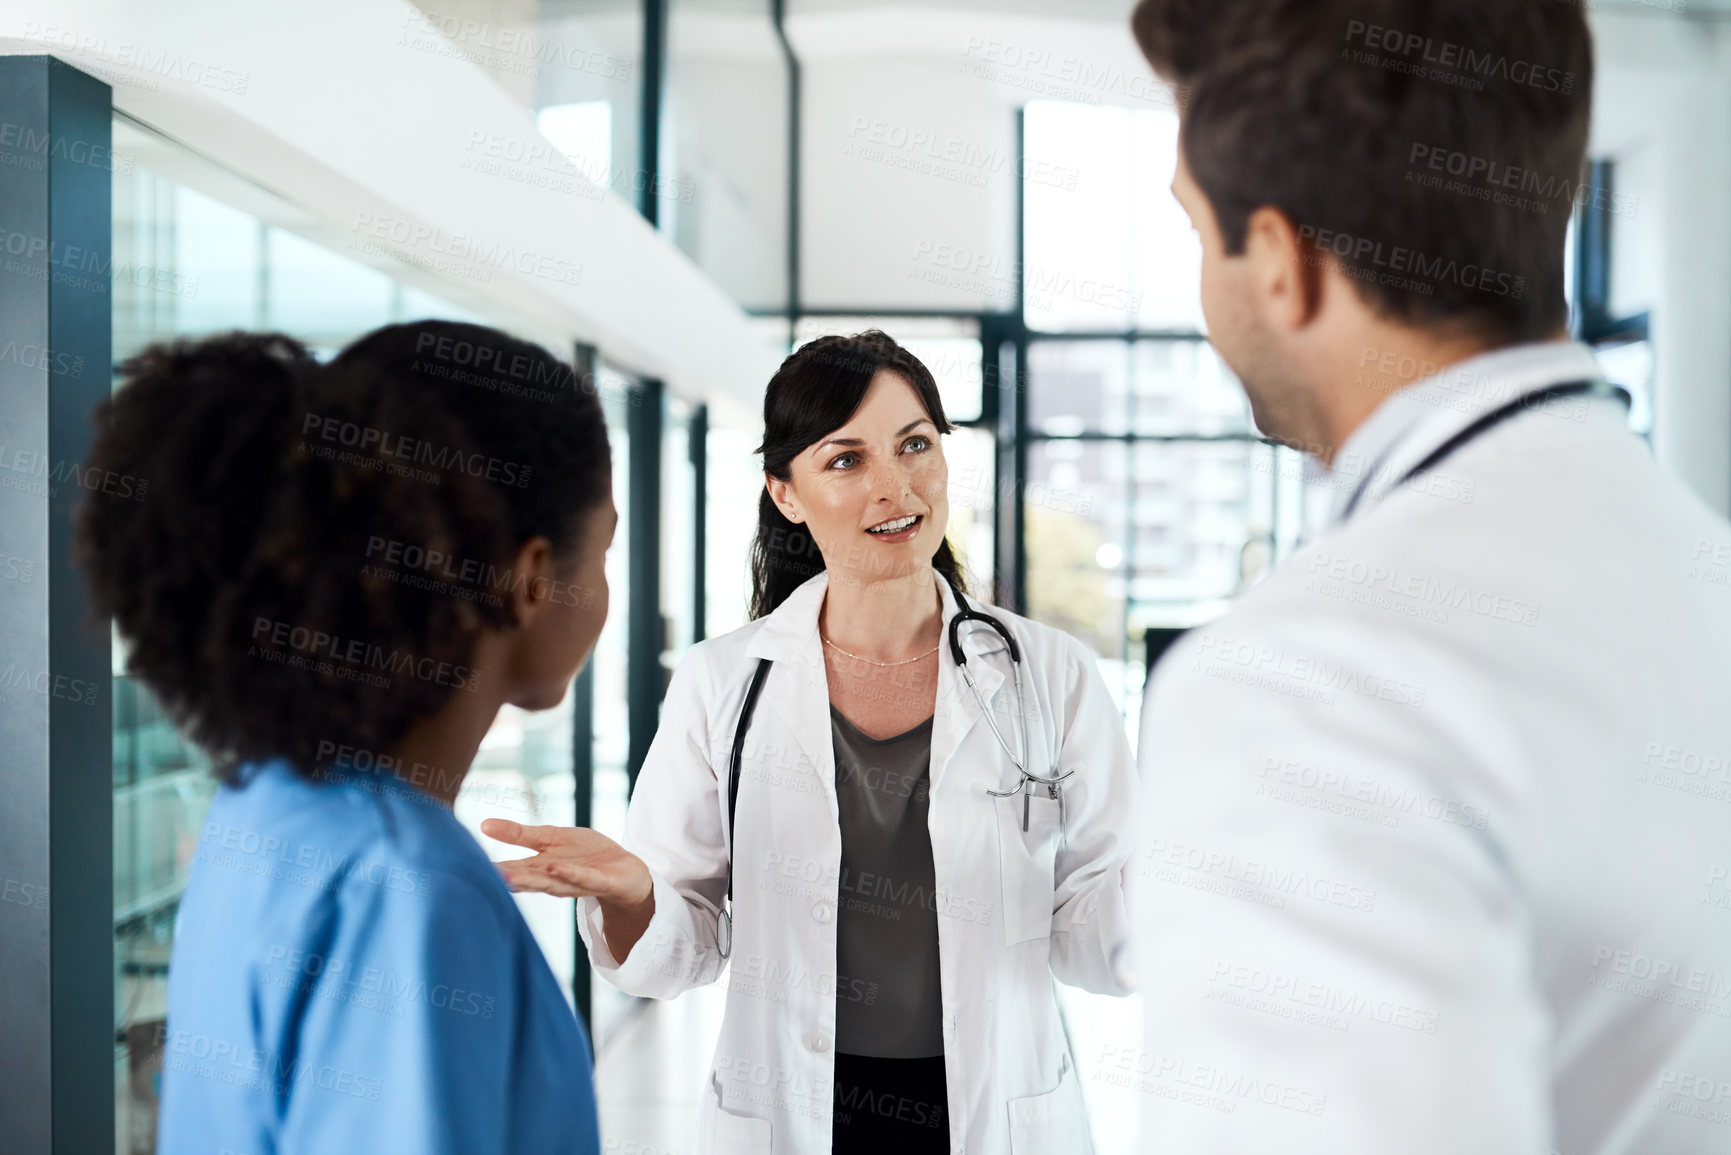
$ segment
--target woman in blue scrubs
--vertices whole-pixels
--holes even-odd
[[[480,326],[425,321],[377,330],[322,366],[289,337],[236,334],[151,348],[122,367],[123,383],[99,412],[89,469],[147,481],[149,488],[93,487],[78,515],[78,549],[98,612],[111,617],[128,645],[128,667],[214,760],[223,784],[208,813],[180,907],[169,979],[158,1146],[163,1155],[367,1152],[536,1155],[600,1150],[588,1042],[496,868],[450,811],[467,769],[501,705],[541,710],[559,703],[599,634],[608,604],[603,562],[615,525],[609,446],[597,397],[545,350]]]

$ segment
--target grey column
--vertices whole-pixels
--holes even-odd
[[[90,443],[90,410],[109,393],[111,377],[111,100],[109,87],[50,57],[0,57],[0,295],[0,1136],[7,1152],[22,1155],[114,1150],[115,1119],[113,975],[111,657],[107,627],[87,622],[85,585],[70,563],[71,513],[90,480],[83,466]]]

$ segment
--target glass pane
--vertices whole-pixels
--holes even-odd
[[[661,560],[661,610],[667,629],[662,661],[669,676],[693,641],[696,560],[693,548],[696,491],[690,441],[691,406],[669,392],[665,402],[659,523]]]
[[[1257,442],[1138,442],[1131,448],[1134,480],[1123,566],[1127,581],[1126,633],[1130,656],[1123,673],[1123,710],[1133,746],[1140,732],[1141,691],[1151,644],[1161,644],[1146,632],[1183,630],[1205,623],[1225,612],[1230,598],[1266,575],[1279,551],[1291,547],[1300,528],[1301,467],[1296,454]]]
[[[1035,341],[1029,347],[1030,429],[1037,434],[1064,436],[1091,433],[1157,435],[1255,435],[1247,400],[1235,377],[1206,341],[1199,339],[1145,340],[1131,345],[1119,340]]]
[[[496,861],[525,853],[486,838],[480,832],[480,822],[489,817],[507,818],[521,823],[570,825],[574,818],[572,696],[568,693],[558,707],[531,713],[504,705],[484,739],[456,801],[455,815]],[[542,894],[515,894],[515,899],[569,1002],[572,998],[571,984],[575,957],[574,900]]]
[[[1569,305],[1570,326],[1571,332],[1578,332],[1580,319],[1577,298],[1576,254],[1577,250],[1577,217],[1572,214],[1566,228],[1564,250],[1564,281],[1565,299]]]
[[[1246,580],[1253,583],[1267,574],[1277,562],[1297,547],[1301,539],[1321,530],[1320,524],[1313,529],[1308,505],[1318,495],[1315,489],[1307,490],[1304,482],[1305,472],[1310,459],[1300,452],[1283,446],[1259,445],[1252,450],[1251,461],[1253,472],[1272,479],[1271,522],[1273,535],[1268,555],[1253,552],[1246,558],[1243,568]],[[1326,499],[1333,495],[1325,492],[1320,495]]]
[[[1197,340],[1139,341],[1135,346],[1128,424],[1138,434],[1250,434],[1254,432],[1248,401],[1238,381],[1208,342]]]
[[[759,0],[671,0],[668,9],[667,143],[659,208],[661,224],[678,246],[734,300],[749,309],[785,309],[787,301],[788,149],[788,79],[786,58],[771,22],[769,5]]]
[[[630,517],[629,457],[630,443],[626,421],[633,380],[604,363],[596,366],[597,388],[606,415],[612,452],[613,496],[619,519],[614,545],[606,555],[605,570],[610,592],[609,613],[589,662],[594,684],[592,826],[615,839],[623,839],[628,790],[627,664],[630,593],[625,529]],[[593,1044],[598,1054],[635,1000],[602,979],[591,979]]]
[[[992,600],[995,563],[995,524],[998,490],[996,479],[996,437],[988,430],[977,428],[961,428],[943,439],[949,478],[948,492],[950,512],[947,536],[968,577],[970,589],[983,598]]]
[[[1595,196],[1591,191],[1576,189],[1576,208],[1569,221],[1609,227],[1607,311],[1614,317],[1628,317],[1662,308],[1666,301],[1666,265],[1660,254],[1665,251],[1664,213],[1658,209],[1676,189],[1677,174],[1658,145],[1650,139],[1627,144],[1605,159],[1611,161],[1611,196]]]
[[[412,0],[416,11],[403,21],[403,31],[397,39],[398,50],[444,56],[461,54],[484,70],[511,99],[528,110],[595,101],[605,104],[612,113],[612,139],[624,142],[626,152],[601,165],[626,174],[637,168],[637,93],[642,81],[639,66],[643,36],[641,7],[637,0],[548,0],[538,3],[451,3],[446,0]]]
[[[433,294],[411,285],[396,283],[394,287],[393,310],[392,320],[398,322],[424,319],[433,317],[478,323],[483,323],[480,317]]]
[[[1048,331],[1084,329],[1127,330],[1135,325],[1138,310],[1132,298],[1131,221],[1134,205],[1129,147],[1131,112],[1123,109],[1034,101],[1025,106],[1024,198],[1025,214],[1024,317],[1031,328]]]
[[[537,125],[541,132],[570,159],[571,176],[580,174],[596,184],[610,186],[613,173],[612,107],[607,100],[588,100],[544,107],[537,114]]]
[[[117,1141],[120,1152],[151,1152],[154,1148],[156,1113],[156,1072],[161,1062],[157,1029],[166,1019],[166,979],[179,893],[183,890],[203,817],[216,788],[205,757],[182,741],[147,690],[121,672],[122,649],[114,646],[114,733],[113,864],[116,1033],[126,1041],[116,1046]]]
[[[392,320],[392,279],[384,272],[360,264],[282,229],[269,229],[265,245],[267,299],[263,327],[293,333],[312,344],[334,352],[357,335]]]
[[[1029,429],[1038,434],[1072,436],[1086,432],[1118,434],[1128,431],[1130,386],[1132,361],[1129,344],[1116,340],[1039,341],[1028,346]]]
[[[1184,210],[1170,191],[1177,158],[1179,118],[1174,111],[1151,110],[1131,113],[1129,147],[1133,212],[1130,220],[1131,282],[1138,305],[1137,327],[1150,330],[1204,331],[1200,299],[1201,244]]]
[[[1028,485],[1024,494],[1028,616],[1077,636],[1095,652],[1098,670],[1120,713],[1133,706],[1142,678],[1125,629],[1126,591],[1124,564],[1127,530],[1128,452],[1123,442],[1092,442],[1065,439],[1032,443],[1028,450]]]
[[[136,164],[125,168],[117,166],[113,184],[113,356],[117,363],[132,355],[158,332],[180,332],[197,318],[209,322],[209,310],[193,310],[183,318],[183,306],[193,306],[201,290],[217,293],[224,280],[238,296],[228,304],[235,324],[250,324],[256,316],[256,267],[245,262],[256,255],[256,239],[244,221],[228,233],[242,246],[233,256],[241,267],[203,287],[196,278],[179,275],[176,236],[177,206],[181,189],[152,170]],[[128,139],[117,122],[116,143]],[[225,214],[218,212],[219,229]]]
[[[1200,242],[1169,189],[1177,154],[1177,115],[1170,110],[1139,110],[1038,101],[1027,104],[1025,120],[1025,320],[1039,331],[1143,329],[1200,332],[1203,324],[1197,287],[1200,265]]]
[[[1189,626],[1225,611],[1227,599],[1243,587],[1241,567],[1256,559],[1247,556],[1247,542],[1267,542],[1275,532],[1275,483],[1271,463],[1274,451],[1255,442],[1158,442],[1133,445],[1134,482],[1126,562],[1130,583],[1130,628],[1135,636],[1148,626]]]
[[[260,318],[259,266],[263,235],[258,221],[191,188],[177,187],[173,194],[175,222],[173,258],[175,271],[189,288],[180,297],[179,327],[183,333],[208,333],[235,328],[256,327]]]
[[[459,167],[512,183],[526,182],[586,199],[597,197],[597,188],[610,189],[635,206],[643,168],[639,159],[642,21],[638,0],[550,0],[521,3],[453,3],[448,0],[414,0],[415,10],[405,20],[397,40],[398,50],[442,56],[463,55],[486,72],[506,95],[524,109],[536,112],[539,134],[565,155],[543,153],[533,132],[517,136],[481,136],[469,142]]]
[[[792,330],[786,316],[755,316],[748,318],[748,324],[755,334],[759,335],[766,345],[773,347],[784,355],[793,349],[789,343]]]
[[[1028,484],[1025,493],[1028,610],[1032,618],[1067,631],[1087,643],[1100,657],[1122,662],[1126,654],[1124,626],[1125,590],[1123,568],[1126,540],[1127,449],[1123,442],[1037,441],[1028,447]]]
[[[708,439],[706,593],[706,633],[713,638],[747,623],[750,596],[749,549],[757,530],[760,500],[764,490],[764,476],[755,450],[762,430],[755,428],[712,427]]]
[[[641,134],[640,106],[643,28],[640,4],[633,0],[560,0],[524,8],[538,13],[533,45],[532,82],[519,98],[526,105],[546,114],[537,118],[543,134],[573,159],[569,172],[597,180],[634,205],[644,169],[638,154]]]

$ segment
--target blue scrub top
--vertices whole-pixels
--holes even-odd
[[[413,1155],[586,1155],[600,1150],[589,1044],[508,889],[474,838],[443,805],[389,775],[350,774],[313,784],[279,760],[243,768],[243,787],[222,787],[210,808],[179,912],[169,978],[158,1143],[160,1155],[385,1152]]]

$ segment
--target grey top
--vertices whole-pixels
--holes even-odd
[[[837,1052],[883,1058],[927,1058],[943,1055],[942,1016],[933,855],[928,823],[932,718],[896,737],[880,740],[869,738],[831,706],[842,849],[837,922]]]

